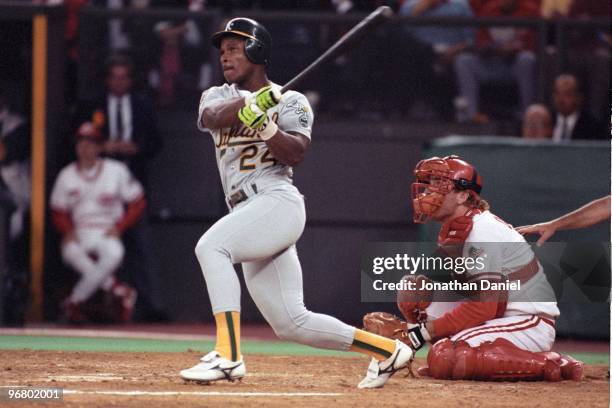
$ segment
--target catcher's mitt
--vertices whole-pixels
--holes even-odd
[[[381,312],[367,313],[363,318],[363,322],[364,330],[385,337],[393,339],[398,339],[406,343],[406,337],[407,323],[391,313]]]

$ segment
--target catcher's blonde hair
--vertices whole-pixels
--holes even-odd
[[[476,208],[481,211],[485,211],[490,209],[490,207],[489,203],[485,200],[480,198],[476,195],[470,193],[465,203],[468,207]]]

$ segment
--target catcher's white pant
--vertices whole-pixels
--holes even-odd
[[[355,328],[327,315],[313,313],[305,308],[303,297],[302,272],[295,246],[304,229],[305,221],[304,197],[292,185],[281,185],[265,189],[237,206],[229,213],[212,226],[200,239],[196,246],[195,251],[205,278],[213,312],[240,311],[240,285],[233,264],[242,263],[245,281],[249,292],[264,317],[280,338],[316,347],[340,350],[347,350],[353,341]]]
[[[97,228],[78,228],[76,232],[76,240],[66,241],[62,247],[62,255],[65,262],[82,276],[73,289],[70,299],[76,303],[87,300],[98,288],[108,289],[112,283],[113,274],[122,262],[124,255],[124,248],[122,242],[117,237],[105,235],[105,230]],[[94,253],[97,258],[95,262],[89,255]]]
[[[511,342],[517,347],[528,351],[537,352],[550,351],[554,343],[555,337],[555,332],[554,321],[550,318],[533,315],[518,315],[514,316],[506,316],[490,320],[485,322],[481,325],[471,328],[466,329],[452,336],[451,341],[465,340],[470,346],[475,347],[486,341],[493,341],[499,338],[503,338]],[[461,302],[434,302],[426,309],[428,318],[430,320],[440,317],[447,312],[455,308]]]

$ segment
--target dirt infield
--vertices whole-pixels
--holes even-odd
[[[169,406],[289,406],[293,407],[366,406],[413,406],[417,407],[466,406],[508,407],[513,406],[564,407],[609,407],[609,371],[606,365],[586,366],[585,379],[581,382],[542,383],[538,382],[507,383],[493,383],[458,381],[444,381],[421,378],[407,378],[400,371],[382,390],[359,390],[355,387],[365,373],[368,359],[355,357],[343,358],[251,355],[246,358],[248,373],[244,381],[233,383],[224,382],[211,385],[185,383],[178,376],[179,371],[196,363],[201,353],[117,353],[42,351],[19,350],[15,351],[0,351],[0,386],[61,387],[65,393],[63,403],[48,406],[80,406],[97,407],[120,406],[146,407]]]

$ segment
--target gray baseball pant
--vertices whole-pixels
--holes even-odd
[[[200,239],[195,249],[207,286],[213,312],[240,311],[240,285],[233,264],[242,263],[244,277],[249,293],[262,314],[279,338],[320,348],[347,350],[353,341],[355,328],[327,315],[313,313],[305,308],[303,297],[302,272],[295,246],[303,231],[306,217],[303,197],[294,186],[284,186],[269,187],[240,204],[211,227]]]

